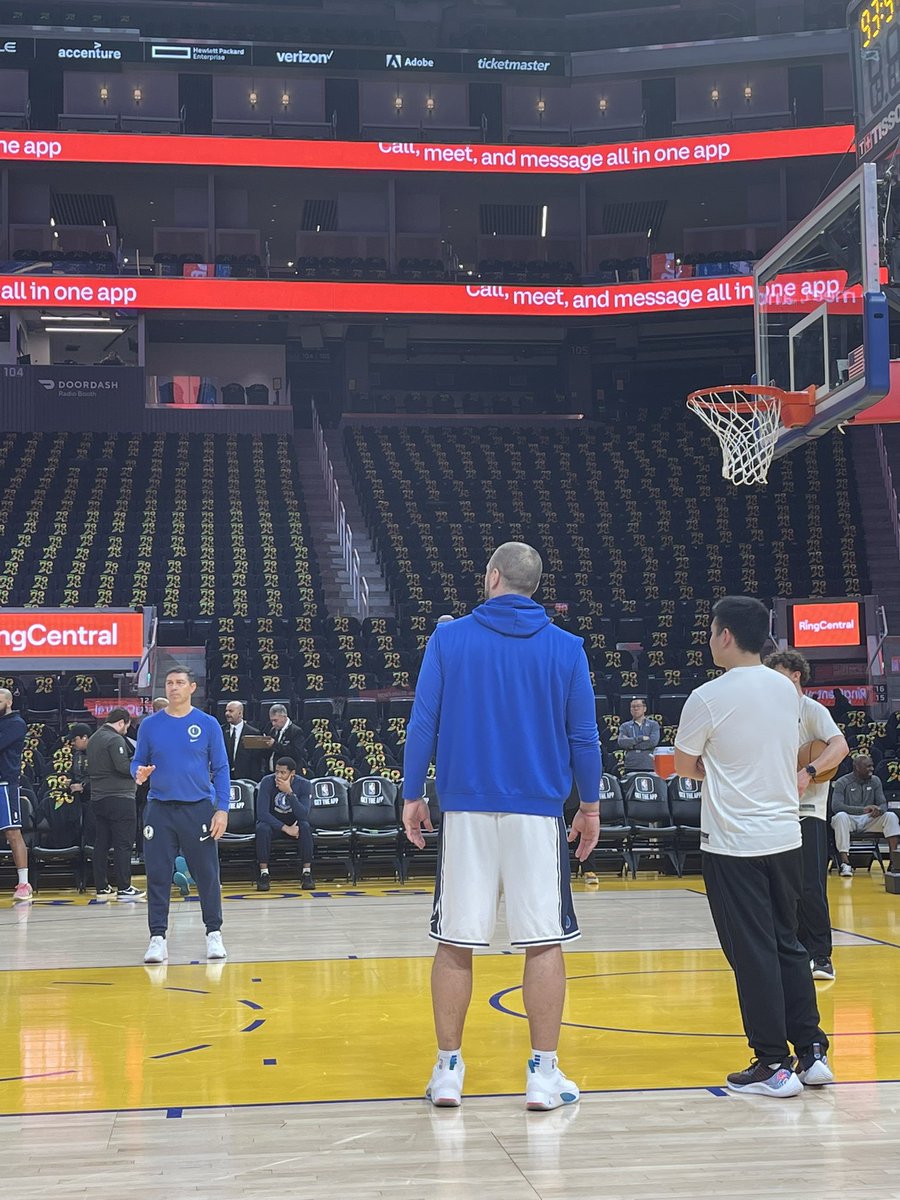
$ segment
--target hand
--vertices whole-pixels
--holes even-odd
[[[267,748],[270,748],[276,744],[274,738],[267,736],[265,739],[265,744]]]
[[[295,824],[293,825],[283,825],[282,830],[286,835],[295,839],[299,838],[299,825]]]
[[[408,840],[419,849],[424,849],[425,843],[422,828],[429,832],[434,831],[427,802],[423,799],[417,800],[405,800],[403,810],[403,824]]]
[[[84,789],[83,783],[72,783],[70,786],[70,791],[73,793],[82,793]]]
[[[578,844],[575,850],[575,857],[580,862],[584,862],[596,846],[599,836],[600,827],[599,816],[599,804],[593,811],[579,808],[573,819],[567,840],[572,843],[578,840]]]
[[[290,781],[276,779],[276,786],[277,790],[286,795],[292,795],[292,785]]]
[[[878,806],[870,805],[864,808],[864,814],[872,818],[882,816],[881,810]]]
[[[806,770],[804,769],[798,771],[797,778],[798,793],[801,798],[812,781],[810,776]]]
[[[210,835],[214,841],[218,841],[226,831],[228,816],[227,812],[217,809],[213,815],[210,828]]]
[[[135,776],[136,783],[139,785],[143,784],[155,770],[155,765],[147,765],[145,766],[140,766],[136,769]]]

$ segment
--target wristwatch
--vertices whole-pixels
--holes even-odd
[[[812,764],[808,764],[805,768],[806,771],[812,780],[816,779],[818,773],[816,768]]]

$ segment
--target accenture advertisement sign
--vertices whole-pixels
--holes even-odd
[[[16,674],[38,671],[117,670],[133,671],[144,657],[151,610],[82,609],[0,609],[0,670]]]

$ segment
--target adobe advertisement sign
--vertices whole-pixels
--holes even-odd
[[[823,648],[853,646],[861,645],[863,639],[861,605],[857,602],[832,603],[793,604],[791,619],[792,637],[791,644],[797,648]]]
[[[0,670],[16,674],[43,671],[133,670],[142,659],[145,651],[145,628],[149,611],[106,609],[24,609],[2,608],[0,612]]]
[[[851,126],[822,127],[618,142],[579,147],[383,142],[312,141],[262,138],[112,133],[0,131],[0,162],[50,162],[145,165],[187,165],[408,172],[442,172],[496,175],[535,174],[558,176],[579,176],[619,172],[847,154],[853,131]]]

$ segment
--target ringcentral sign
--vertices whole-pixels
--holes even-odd
[[[52,670],[62,671],[112,669],[131,669],[143,658],[148,610],[18,609],[0,609],[0,670],[16,673]]]

